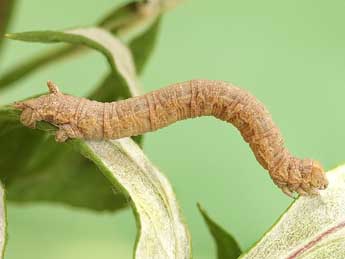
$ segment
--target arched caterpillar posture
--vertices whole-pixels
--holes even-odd
[[[15,104],[15,108],[22,109],[21,122],[26,126],[34,128],[37,121],[44,120],[58,127],[55,138],[59,142],[63,142],[70,138],[78,138],[98,140],[105,139],[114,139],[138,135],[165,127],[179,120],[201,116],[213,116],[234,125],[241,133],[244,139],[250,146],[258,162],[268,171],[275,184],[281,188],[283,192],[290,196],[295,192],[304,195],[317,194],[319,189],[325,189],[328,183],[320,163],[310,159],[300,159],[295,157],[285,148],[282,136],[265,107],[252,95],[246,91],[222,81],[200,80],[193,80],[176,84],[149,93],[141,96],[110,103],[103,103],[61,93],[56,85],[50,81],[48,82],[49,94]]]

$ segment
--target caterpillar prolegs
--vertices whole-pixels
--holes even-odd
[[[70,138],[78,138],[98,140],[105,139],[114,139],[138,135],[165,127],[177,121],[200,116],[212,116],[232,124],[239,130],[244,139],[250,146],[257,160],[269,173],[274,182],[285,193],[290,196],[295,192],[304,195],[317,194],[319,189],[325,189],[328,183],[321,164],[315,160],[295,158],[285,147],[282,136],[264,105],[248,92],[223,81],[201,80],[192,80],[186,82],[178,83],[149,93],[144,95],[110,103],[103,103],[61,93],[56,85],[50,81],[48,82],[49,94],[15,104],[15,108],[22,109],[21,122],[26,126],[34,128],[37,121],[44,120],[58,127],[55,138],[59,142],[63,142]]]

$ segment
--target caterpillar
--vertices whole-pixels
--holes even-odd
[[[13,104],[16,108],[22,110],[20,120],[26,127],[35,128],[37,121],[46,121],[58,127],[55,137],[57,142],[63,142],[70,138],[78,138],[90,140],[115,139],[138,135],[165,127],[177,121],[202,116],[212,116],[232,124],[237,128],[254,153],[255,157],[262,167],[268,171],[274,183],[286,194],[291,196],[295,193],[302,195],[316,195],[320,189],[325,189],[328,184],[321,164],[317,161],[310,159],[301,159],[293,156],[284,145],[284,141],[281,132],[274,123],[269,113],[263,104],[247,91],[223,81],[201,80],[192,80],[179,83],[136,97],[109,103],[103,103],[61,93],[56,85],[52,82],[48,81],[49,94]]]

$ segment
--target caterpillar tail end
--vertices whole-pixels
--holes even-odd
[[[322,165],[317,161],[309,159],[304,159],[302,160],[293,158],[288,165],[278,171],[276,171],[271,174],[272,178],[275,183],[284,193],[290,197],[295,198],[295,195],[306,196],[312,196],[319,195],[319,191],[326,189],[328,185],[328,181]]]

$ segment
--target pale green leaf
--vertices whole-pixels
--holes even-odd
[[[220,259],[234,259],[238,258],[241,254],[241,250],[236,240],[225,230],[214,221],[198,203],[198,208],[203,217],[205,222],[208,226],[209,230],[213,237],[217,247],[217,258]]]
[[[109,141],[97,141],[75,142],[75,147],[84,155],[95,163],[114,186],[119,189],[130,198],[137,220],[139,229],[134,257],[138,259],[171,258],[187,259],[191,257],[190,237],[186,226],[183,221],[174,193],[167,179],[150,162],[139,147],[129,138],[122,138],[124,139]]]
[[[11,39],[31,42],[50,43],[62,42],[80,45],[83,45],[101,52],[107,59],[112,69],[112,71],[118,78],[119,84],[125,84],[129,89],[132,96],[138,95],[136,72],[131,54],[127,47],[118,39],[108,32],[102,29],[94,27],[89,28],[83,28],[71,30],[63,32],[57,31],[40,31],[11,34],[7,34],[6,37]]]
[[[341,166],[327,173],[329,184],[328,189],[320,191],[320,196],[310,197],[299,197],[280,218],[276,224],[257,242],[257,244],[241,257],[242,259],[263,258],[282,258],[295,259],[300,258],[307,259],[320,259],[327,258],[338,259],[345,258],[345,166]]]

